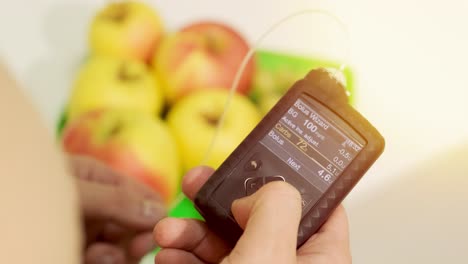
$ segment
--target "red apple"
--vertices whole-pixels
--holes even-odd
[[[72,121],[65,129],[62,141],[65,151],[69,153],[90,156],[102,161],[117,171],[129,176],[134,177],[155,189],[164,199],[168,203],[172,202],[176,195],[180,181],[180,164],[176,144],[164,122],[149,115],[138,114],[120,110],[97,110],[85,114]]]
[[[185,95],[197,90],[214,89],[228,89],[231,87],[238,69],[250,48],[246,40],[237,32],[229,26],[224,24],[209,21],[205,21],[190,25],[163,40],[153,61],[155,73],[161,80],[169,103],[173,103],[178,99]],[[250,90],[255,67],[255,61],[253,57],[249,60],[236,91],[242,94],[248,94]]]

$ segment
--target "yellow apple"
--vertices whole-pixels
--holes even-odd
[[[168,123],[177,141],[183,164],[186,170],[201,164],[217,168],[242,141],[257,124],[260,120],[260,115],[255,105],[245,96],[238,94],[234,94],[224,117],[224,121],[218,131],[217,130],[220,118],[224,112],[229,93],[226,89],[217,89],[213,90],[204,90],[195,92],[183,98],[173,106],[168,115]],[[214,144],[211,143],[215,139]]]
[[[64,131],[62,141],[64,149],[69,153],[90,156],[102,161],[117,171],[129,176],[134,177],[153,188],[163,197],[167,204],[173,201],[179,188],[181,172],[179,155],[175,141],[166,124],[161,120],[152,116],[135,112],[121,110],[109,109],[93,111],[81,116],[68,124]]]
[[[142,61],[149,62],[153,55],[164,33],[163,25],[162,21],[156,12],[149,6],[141,2],[135,1],[122,1],[120,2],[112,2],[99,11],[92,21],[89,36],[90,47],[93,53],[92,54],[114,56],[121,58],[137,59]]]
[[[260,112],[262,115],[266,115],[281,98],[283,96],[279,93],[273,93],[271,94],[262,95],[264,96],[259,100],[258,104]]]
[[[92,110],[103,108],[122,108],[131,110],[135,110],[156,115],[159,114],[163,106],[163,92],[156,79],[145,64],[137,61],[105,57],[91,57],[85,64],[78,74],[69,100],[68,111],[68,118],[71,120],[82,114]]]

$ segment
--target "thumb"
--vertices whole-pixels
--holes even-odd
[[[238,200],[233,203],[232,210],[234,216],[240,225],[244,230],[243,234],[228,258],[228,263],[296,263],[296,249],[298,228],[301,215],[301,199],[298,191],[292,186],[284,182],[274,182],[266,185],[251,196]]]
[[[151,230],[157,222],[165,216],[165,208],[162,202],[153,196],[149,196],[135,188],[133,184],[126,184],[126,181],[121,181],[117,184],[108,184],[100,182],[94,182],[83,180],[78,181],[82,210],[86,219],[93,220],[111,221],[115,223],[138,231],[143,230]]]

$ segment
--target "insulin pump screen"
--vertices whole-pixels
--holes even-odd
[[[241,158],[240,163],[227,179],[231,184],[221,185],[213,194],[221,198],[223,193],[231,193],[236,199],[253,193],[266,183],[273,181],[286,181],[298,189],[302,197],[303,214],[307,212],[320,198],[347,167],[363,148],[366,142],[358,133],[326,107],[305,94],[298,97],[287,111],[282,115],[265,135],[245,156]],[[230,212],[230,205],[232,201],[224,201],[218,200],[221,205]],[[232,184],[237,185],[242,185],[242,188],[232,188]]]

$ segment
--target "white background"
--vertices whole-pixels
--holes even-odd
[[[333,22],[304,24],[293,22],[271,36],[267,45],[299,51],[308,51],[312,49],[344,52],[349,45],[352,54],[347,59],[356,71],[358,108],[385,135],[387,146],[385,153],[346,200],[351,225],[352,247],[355,263],[466,263],[468,259],[468,191],[468,85],[466,81],[468,54],[468,2],[454,0],[436,1],[404,0],[382,1],[369,0],[337,1],[276,0],[264,1],[192,1],[188,0],[170,1],[151,1],[161,12],[169,28],[175,29],[189,22],[202,18],[222,19],[238,28],[253,42],[274,22],[288,14],[302,9],[323,7],[333,12],[347,25],[351,38],[349,44]],[[0,56],[8,63],[52,130],[69,90],[74,71],[86,52],[86,35],[88,23],[95,12],[105,1],[82,0],[19,0],[11,1],[1,0],[0,11]]]

